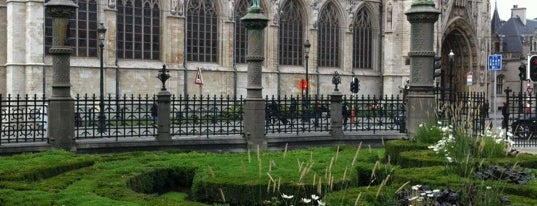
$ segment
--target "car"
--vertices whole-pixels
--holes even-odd
[[[528,138],[532,137],[536,132],[537,134],[537,114],[532,114],[528,115],[525,115],[520,117],[513,122],[511,126],[512,126],[513,135],[516,137],[523,138]]]

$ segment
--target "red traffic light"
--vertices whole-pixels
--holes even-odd
[[[537,66],[537,58],[532,57],[531,61],[531,65],[536,66]]]
[[[305,90],[306,89],[308,85],[306,80],[304,79],[302,79],[299,84],[299,88],[302,90]]]
[[[533,55],[529,58],[528,65],[529,63],[529,68],[527,72],[528,72],[527,75],[531,81],[536,82],[537,80],[537,55]]]

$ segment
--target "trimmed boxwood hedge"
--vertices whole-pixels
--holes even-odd
[[[370,163],[364,162],[362,163],[358,163],[356,166],[357,174],[358,186],[363,186],[378,185],[389,175],[399,167],[389,164],[379,164],[376,169],[375,167],[375,163]],[[373,168],[375,168],[375,172],[373,176],[372,174],[373,172]]]
[[[422,144],[418,143],[408,140],[391,140],[386,142],[385,147],[385,154],[384,158],[385,162],[389,162],[394,165],[400,164],[399,163],[400,157],[400,153],[402,152],[409,151],[422,150],[426,150],[429,145],[427,144]]]
[[[496,185],[503,185],[503,193],[513,197],[513,205],[527,204],[532,205],[537,199],[537,183],[534,179],[528,185],[517,185],[467,178],[445,170],[446,165],[443,159],[422,145],[407,141],[388,141],[385,149],[361,150],[354,165],[349,166],[358,148],[343,147],[315,148],[304,150],[288,151],[286,158],[283,152],[263,152],[259,155],[262,165],[257,164],[256,154],[229,154],[161,152],[141,152],[98,155],[76,155],[66,152],[54,152],[6,157],[0,163],[0,205],[77,205],[82,203],[89,205],[203,205],[211,204],[248,205],[259,205],[264,200],[268,200],[274,197],[279,198],[282,193],[299,197],[307,197],[312,194],[317,194],[317,186],[312,184],[314,173],[319,177],[325,178],[326,165],[333,165],[334,186],[331,191],[323,180],[323,201],[330,205],[354,205],[356,198],[360,196],[359,205],[394,205],[396,201],[395,191],[404,185],[406,188],[416,184],[428,185],[437,188],[455,187],[469,184]],[[537,156],[520,155],[515,157],[488,159],[483,163],[497,162],[508,165],[517,162],[530,168],[537,162]],[[303,166],[312,161],[311,173],[305,176],[302,183],[298,183],[298,164]],[[280,190],[275,192],[267,190],[270,168],[272,168],[271,175],[276,179],[281,178]],[[393,154],[399,165],[387,164],[388,154]],[[375,179],[370,178],[375,169]],[[47,158],[47,154],[51,154],[52,158]],[[388,182],[381,182],[389,177]],[[342,178],[345,168],[345,179]],[[21,166],[15,167],[19,161]]]
[[[399,154],[399,158],[398,165],[399,165],[403,168],[425,167],[432,166],[446,165],[447,164],[446,159],[437,155],[431,150],[411,150],[413,151],[408,151],[400,152]]]

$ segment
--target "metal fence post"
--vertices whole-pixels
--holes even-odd
[[[506,94],[506,101],[502,108],[503,121],[502,122],[502,128],[505,127],[505,136],[506,140],[508,138],[509,122],[509,117],[510,93],[512,91],[508,86],[504,91]]]

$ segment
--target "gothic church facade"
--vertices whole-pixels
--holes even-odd
[[[111,95],[136,94],[154,94],[159,91],[161,83],[156,76],[164,64],[169,69],[171,77],[166,86],[172,94],[235,95],[245,95],[247,82],[247,63],[245,59],[247,49],[247,32],[240,20],[251,4],[251,0],[74,0],[78,6],[75,17],[71,18],[68,43],[73,49],[71,60],[71,81],[73,94],[95,94],[99,92],[100,51],[97,29],[101,22],[107,30],[104,45],[104,92]],[[336,71],[341,74],[344,94],[350,94],[348,86],[354,75],[361,81],[359,95],[399,95],[410,76],[410,25],[405,14],[412,4],[412,0],[260,0],[269,26],[264,30],[265,60],[263,66],[263,95],[299,95],[304,93],[299,86],[308,70],[309,78],[309,95],[327,95],[335,89],[331,82],[332,74]],[[47,51],[52,43],[52,25],[44,4],[49,0],[0,0],[0,94],[50,94],[52,58]],[[458,91],[465,91],[467,87],[467,73],[473,72],[473,91],[486,91],[487,75],[487,59],[490,49],[490,0],[434,0],[436,7],[441,13],[435,25],[435,48],[437,55],[442,57],[442,73],[449,74],[448,55],[451,50],[456,54],[451,82]],[[197,68],[202,70],[203,85],[194,84]],[[312,44],[306,59],[304,43],[307,39]],[[449,82],[443,80],[443,87],[447,87]]]

